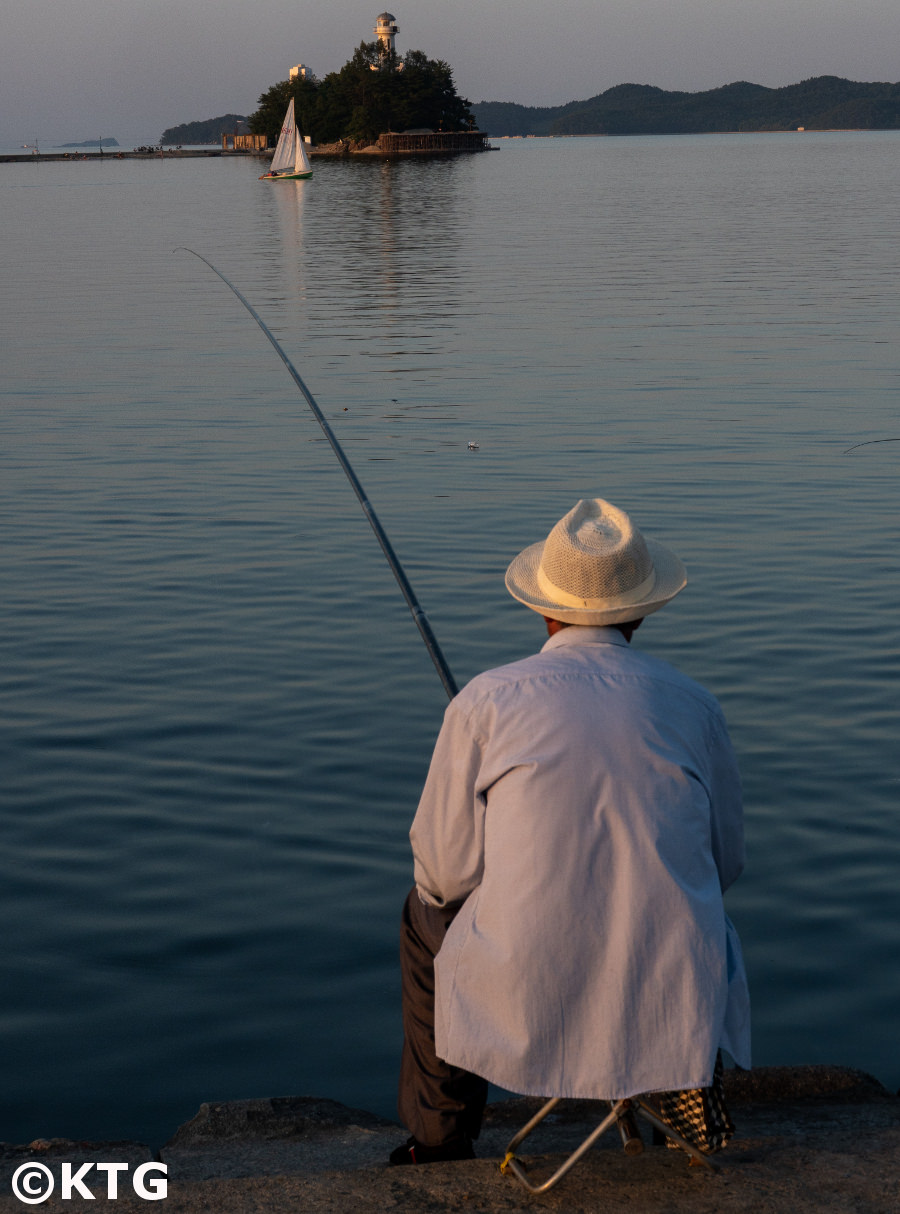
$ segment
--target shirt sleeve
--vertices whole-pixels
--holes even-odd
[[[742,794],[736,757],[723,719],[718,715],[713,723],[710,751],[711,761],[710,786],[711,814],[711,845],[723,893],[740,875],[745,863],[743,824]]]
[[[480,884],[483,871],[485,794],[478,791],[478,778],[482,763],[482,749],[469,718],[455,700],[448,707],[434,750],[428,775],[410,833],[414,862],[415,883],[422,901],[440,908],[461,903]]]

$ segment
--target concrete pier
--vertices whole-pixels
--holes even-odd
[[[118,149],[106,150],[102,153],[94,150],[73,150],[69,152],[53,152],[0,154],[0,163],[31,163],[35,164],[47,162],[97,160],[104,161],[141,159],[143,160],[176,158],[180,159],[195,158],[222,157],[223,153],[220,149],[182,149],[165,147],[161,149]],[[226,153],[229,157],[251,154],[239,151]]]

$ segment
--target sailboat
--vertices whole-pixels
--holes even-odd
[[[258,178],[262,180],[283,179],[293,180],[312,177],[312,169],[295,121],[294,102],[292,97],[287,110],[269,172]]]

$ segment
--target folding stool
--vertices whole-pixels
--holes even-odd
[[[618,1125],[626,1153],[637,1153],[643,1147],[634,1127],[633,1114],[639,1115],[700,1163],[714,1171],[718,1165],[708,1156],[688,1142],[658,1115],[643,1096],[634,1096],[611,1103],[611,1111],[550,1177],[541,1184],[532,1184],[526,1176],[524,1166],[515,1154],[515,1150],[536,1128],[560,1102],[560,1097],[550,1099],[509,1142],[500,1172],[510,1171],[531,1193],[542,1193],[554,1186],[604,1133],[614,1125]]]

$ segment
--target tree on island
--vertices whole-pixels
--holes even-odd
[[[424,128],[443,131],[464,131],[476,128],[468,102],[457,95],[450,66],[445,61],[429,59],[422,51],[411,50],[402,58],[379,41],[360,44],[349,61],[337,72],[330,73],[321,80],[297,78],[277,83],[259,97],[260,109],[247,119],[252,133],[266,133],[270,144],[276,143],[287,106],[293,96],[298,128],[316,143],[343,141],[372,144],[382,132]]]
[[[246,116],[229,113],[215,118],[182,124],[165,130],[160,138],[160,143],[164,145],[205,144],[216,144],[220,142],[223,134],[246,131]]]

